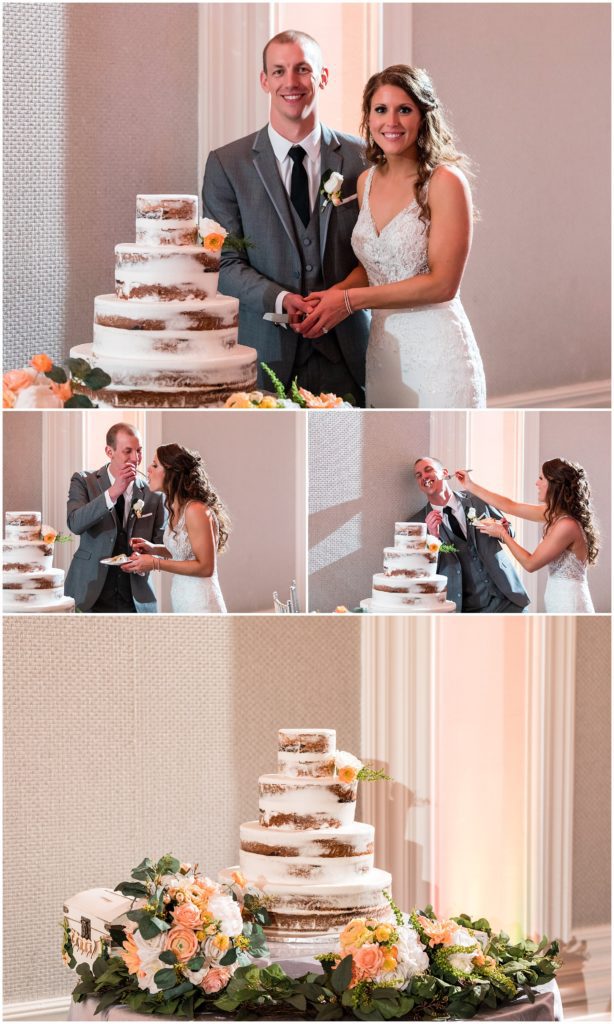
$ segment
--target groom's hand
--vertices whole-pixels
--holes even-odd
[[[115,502],[120,495],[124,493],[130,484],[136,479],[137,469],[135,465],[131,464],[125,464],[119,472],[113,484],[109,489],[109,497]]]
[[[288,292],[284,297],[282,304],[284,311],[289,314],[300,314],[309,315],[313,308],[313,303],[299,295]],[[297,325],[299,329],[300,331],[300,325]]]
[[[441,513],[433,509],[426,516],[426,522],[427,528],[430,534],[437,538],[439,537],[439,531],[443,518]]]

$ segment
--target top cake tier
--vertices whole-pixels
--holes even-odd
[[[278,733],[278,767],[281,774],[289,776],[311,776],[315,777],[332,776],[335,770],[336,732],[331,729],[280,729]]]
[[[415,549],[422,549],[426,546],[427,532],[427,527],[425,523],[412,523],[396,522],[395,526],[394,543],[395,547]]]
[[[186,245],[195,244],[198,239],[198,198],[193,195],[174,195],[140,194],[136,200],[136,241],[150,245]]]
[[[30,540],[38,540],[41,536],[41,526],[42,518],[40,512],[32,511],[13,511],[5,513],[5,536],[7,539]]]

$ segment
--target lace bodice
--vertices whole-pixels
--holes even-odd
[[[427,250],[428,246],[428,226],[419,217],[420,209],[415,199],[396,215],[378,235],[370,208],[370,193],[375,167],[369,171],[366,181],[361,209],[352,236],[352,246],[359,260],[365,269],[371,286],[395,282],[428,272]]]
[[[214,558],[214,570],[210,577],[183,576],[174,573],[171,588],[171,601],[173,613],[222,613],[226,610],[217,575],[217,558],[215,553]],[[186,505],[173,529],[167,524],[164,533],[164,544],[174,561],[194,560],[195,556],[185,524]],[[217,548],[218,532],[217,520],[213,517],[214,544]]]
[[[549,575],[560,579],[582,581],[586,579],[587,573],[587,563],[579,558],[570,550],[565,550],[558,556],[549,563],[548,568]]]

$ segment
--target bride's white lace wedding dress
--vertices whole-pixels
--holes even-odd
[[[213,517],[214,533],[214,569],[211,577],[185,576],[173,573],[171,589],[171,605],[173,613],[227,613],[217,574],[217,550],[218,526],[215,517]],[[174,560],[182,561],[195,559],[185,522],[186,504],[174,529],[167,524],[162,541]]]
[[[486,405],[486,388],[481,356],[458,293],[451,301],[398,310],[373,309],[366,361],[366,406],[376,408],[480,408]],[[369,199],[375,166],[367,176],[361,209],[352,236],[352,246],[372,286],[395,282],[428,272],[427,252],[428,238],[426,225],[419,218],[420,208],[415,200],[394,217],[378,235],[371,213]]]
[[[571,550],[565,550],[548,564],[548,579],[545,591],[544,602],[546,612],[593,613],[594,609],[588,586],[587,573],[587,563],[578,558]]]

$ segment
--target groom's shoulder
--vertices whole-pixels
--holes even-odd
[[[353,154],[367,166],[365,155],[366,146],[364,140],[358,136],[340,131],[323,124],[322,127],[322,137],[325,144],[331,146],[337,145],[342,149],[344,153]]]
[[[419,509],[410,514],[407,521],[410,522],[425,522],[428,509],[428,505],[424,505]]]
[[[245,158],[252,150],[256,141],[265,129],[263,128],[246,136],[228,143],[211,151],[210,157],[212,154],[222,163],[235,160],[238,158]]]

